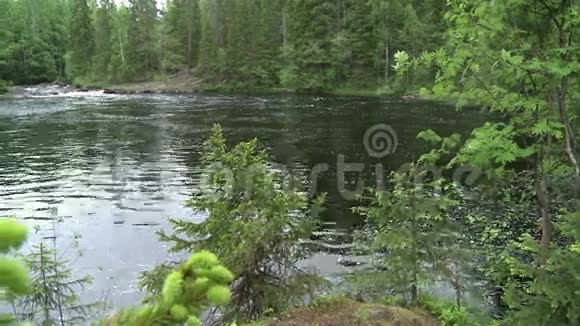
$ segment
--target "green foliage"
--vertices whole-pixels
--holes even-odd
[[[25,241],[27,232],[25,227],[19,224],[12,220],[0,220],[0,252],[4,253],[13,248],[17,248]]]
[[[316,308],[322,307],[325,306],[330,306],[343,303],[349,302],[351,299],[344,295],[321,295],[323,296],[318,296],[314,299],[310,305],[311,307]]]
[[[138,80],[142,80],[148,77],[151,78],[151,74],[159,68],[159,54],[157,44],[157,35],[156,31],[157,15],[156,0],[129,0],[130,5],[129,7],[130,17],[128,31],[128,39],[126,52],[127,54],[127,63],[132,78]]]
[[[30,280],[26,269],[22,263],[18,260],[4,256],[8,252],[19,248],[26,241],[26,228],[12,220],[0,219],[0,302],[4,301],[11,297],[27,294],[30,289]],[[7,324],[11,322],[11,317],[0,314],[0,324]]]
[[[183,325],[196,326],[202,324],[198,317],[209,307],[224,306],[231,301],[231,293],[228,286],[234,278],[233,274],[223,266],[215,255],[207,251],[201,251],[191,255],[189,259],[167,275],[163,282],[161,294],[156,299],[144,306],[131,308],[115,313],[106,320],[101,322],[102,325],[136,325]]]
[[[427,180],[426,171],[415,165],[410,165],[406,172],[393,172],[389,178],[391,189],[387,191],[376,191],[370,199],[368,206],[357,207],[356,211],[362,214],[370,225],[370,248],[376,253],[384,254],[378,260],[379,265],[387,271],[378,274],[383,274],[390,289],[404,296],[408,303],[416,302],[421,284],[433,282],[441,272],[440,266],[451,257],[451,250],[456,239],[452,225],[446,214],[458,203],[453,199],[454,187],[445,185],[440,178],[432,181]],[[364,232],[363,237],[367,238],[369,234]]]
[[[355,319],[360,323],[364,324],[369,322],[371,318],[371,311],[368,309],[364,307],[360,307],[355,311],[354,315]]]
[[[326,0],[307,1],[257,0],[236,1],[232,0],[168,0],[164,11],[158,12],[155,0],[134,0],[122,2],[107,0],[2,0],[0,13],[8,19],[0,19],[6,28],[0,28],[7,41],[0,52],[0,64],[3,68],[0,78],[19,84],[52,81],[66,76],[70,81],[90,83],[150,80],[161,74],[174,74],[184,71],[197,73],[209,85],[228,90],[289,87],[309,91],[344,89],[372,90],[383,82],[390,82],[387,88],[399,90],[412,89],[411,85],[431,75],[432,71],[409,73],[402,81],[388,78],[394,53],[404,49],[413,55],[441,43],[441,38],[432,31],[442,32],[443,0],[413,1],[376,0],[368,1],[342,0],[338,2]]]
[[[102,80],[107,80],[110,75],[110,68],[111,60],[113,55],[112,48],[113,32],[114,34],[112,18],[116,8],[112,0],[100,0],[99,5],[96,9],[95,28],[95,46],[94,69],[95,75],[98,75],[97,79]]]
[[[487,106],[493,111],[505,113],[507,118],[504,123],[494,124],[488,123],[474,131],[472,136],[461,150],[457,159],[459,163],[469,162],[482,168],[503,168],[515,162],[527,160],[542,167],[544,159],[569,165],[578,172],[578,164],[574,156],[574,134],[570,120],[577,114],[571,110],[578,97],[576,81],[568,76],[580,67],[577,57],[569,55],[569,48],[574,47],[575,37],[566,38],[578,24],[576,11],[568,0],[537,4],[514,0],[495,3],[484,1],[455,1],[450,4],[446,19],[450,25],[446,48],[434,52],[424,53],[415,62],[425,69],[436,67],[438,71],[433,86],[426,92],[430,95],[445,98],[457,98],[459,106],[476,103]],[[401,56],[396,64],[402,74],[412,65],[407,57]]]
[[[73,270],[68,266],[70,262],[57,256],[56,248],[51,248],[42,242],[32,248],[31,252],[24,256],[24,260],[31,274],[30,291],[25,295],[11,299],[15,314],[22,321],[34,321],[40,324],[46,325],[78,323],[86,322],[95,316],[97,311],[102,307],[98,304],[81,304],[79,295],[86,286],[92,284],[92,279],[89,275],[77,279],[73,275]]]
[[[0,79],[0,94],[3,94],[7,92],[8,90],[8,85],[6,81]]]
[[[73,0],[72,9],[72,13],[70,23],[70,44],[68,58],[67,74],[69,78],[81,77],[92,71],[92,61],[95,46],[94,39],[94,26],[91,17],[91,9],[87,0]]]
[[[418,301],[418,305],[424,308],[434,315],[438,320],[440,326],[475,326],[480,325],[473,321],[466,309],[463,307],[459,307],[455,304],[451,302],[424,294],[422,294]]]
[[[338,57],[339,53],[337,47],[340,47],[341,35],[337,35],[334,27],[339,17],[338,6],[334,3],[322,0],[311,1],[297,0],[289,3],[288,10],[289,19],[288,26],[288,42],[284,49],[284,56],[288,61],[282,72],[282,81],[283,85],[306,90],[328,90],[338,81]],[[314,20],[317,24],[311,25]]]
[[[278,84],[277,72],[279,68],[278,59],[281,46],[280,30],[283,24],[283,1],[277,0],[256,0],[240,1],[226,0],[214,1],[203,0],[199,1],[201,33],[199,59],[199,64],[202,73],[209,83],[232,89],[250,89],[272,87]]]
[[[275,174],[268,167],[265,153],[257,150],[255,140],[241,143],[228,150],[220,127],[215,125],[211,136],[206,142],[202,159],[205,171],[205,185],[193,195],[187,205],[197,212],[209,214],[201,224],[188,220],[172,220],[174,227],[171,234],[160,232],[161,240],[172,243],[172,251],[188,251],[209,250],[219,255],[225,265],[233,274],[235,279],[232,289],[232,305],[226,308],[225,319],[254,319],[266,310],[279,311],[294,303],[301,303],[305,295],[315,291],[320,281],[318,277],[297,267],[296,262],[307,254],[299,245],[300,240],[310,238],[321,203],[320,198],[310,207],[305,197],[292,187],[284,188],[279,181],[282,176]],[[142,284],[153,294],[158,293],[155,280],[168,270],[164,265],[157,269],[145,274]],[[229,274],[222,267],[211,270],[213,277],[230,278]],[[210,294],[218,299],[223,291],[216,289]],[[198,271],[203,275],[209,271]]]
[[[0,79],[17,84],[51,81],[64,76],[64,55],[66,51],[67,40],[66,25],[63,13],[67,12],[66,7],[63,1],[13,0],[2,0],[0,4],[0,24],[5,25],[0,28],[1,32],[0,39]]]
[[[556,279],[571,279],[573,275],[565,275],[570,267],[558,265],[552,260],[569,252],[566,242],[553,226],[563,211],[575,211],[578,207],[570,207],[571,195],[559,190],[563,186],[556,181],[563,176],[571,180],[580,174],[576,151],[576,133],[571,122],[577,117],[578,93],[578,79],[572,77],[580,66],[577,56],[571,55],[570,50],[577,47],[578,39],[573,31],[579,25],[577,5],[574,1],[541,1],[531,2],[512,0],[498,2],[457,0],[450,2],[445,18],[449,25],[445,48],[412,57],[400,53],[395,66],[401,77],[413,69],[437,69],[434,84],[423,91],[426,95],[444,98],[457,98],[459,108],[471,104],[480,104],[502,115],[502,123],[487,123],[475,130],[447,166],[473,165],[484,171],[491,183],[481,187],[472,203],[468,200],[461,214],[472,235],[465,237],[483,258],[482,269],[490,280],[504,292],[504,301],[509,307],[508,324],[578,324],[575,306],[567,303],[570,299],[561,299],[560,295],[577,298],[578,285],[572,284],[566,289],[561,288]],[[519,249],[503,253],[505,246],[522,235],[527,239],[519,244]],[[433,134],[423,133],[422,137],[435,141],[439,140]],[[555,276],[550,281],[551,288],[543,287],[548,282],[544,275]],[[440,159],[440,153],[435,150],[431,158]],[[539,211],[539,220],[533,219]]]
[[[567,240],[563,246],[552,246],[547,250],[543,248],[529,236],[522,236],[520,240],[512,243],[506,250],[498,263],[499,270],[509,279],[504,296],[505,301],[511,309],[506,318],[506,323],[510,325],[574,325],[580,323],[579,291],[580,285],[580,214],[576,213],[568,215],[560,225],[560,229]]]

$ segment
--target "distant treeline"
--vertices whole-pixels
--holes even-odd
[[[402,49],[412,56],[441,47],[444,41],[446,0],[243,0],[168,0],[162,9],[154,0],[128,0],[126,5],[118,5],[112,0],[0,0],[0,41],[0,79],[16,84],[25,84],[55,81],[116,83],[147,80],[194,69],[196,74],[210,84],[226,84],[234,88],[268,88],[283,87],[307,90],[326,90],[344,87],[365,88],[383,85],[392,78],[393,55]],[[410,76],[406,84],[418,83],[430,74],[423,76]]]

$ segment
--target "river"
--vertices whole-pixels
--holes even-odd
[[[167,259],[166,245],[158,242],[154,230],[168,227],[167,218],[174,217],[202,221],[204,217],[183,206],[184,202],[201,181],[197,152],[214,123],[220,123],[230,144],[256,137],[261,147],[268,149],[274,165],[302,179],[305,191],[328,192],[327,210],[324,216],[326,229],[348,231],[361,220],[351,213],[353,191],[362,180],[365,187],[375,187],[375,166],[380,163],[386,172],[414,159],[429,147],[416,139],[417,132],[430,128],[445,136],[457,132],[466,134],[484,120],[484,116],[473,110],[457,111],[445,103],[384,98],[284,95],[226,95],[206,94],[184,95],[107,95],[99,93],[71,94],[0,99],[0,215],[16,217],[32,227],[37,225],[40,231],[32,235],[27,248],[42,239],[55,241],[60,254],[69,258],[76,275],[92,274],[94,281],[82,294],[83,301],[106,300],[113,306],[123,306],[137,302],[140,295],[135,283],[140,272]],[[326,274],[343,270],[336,263],[336,256],[319,254],[310,262]],[[369,138],[374,131],[381,131],[388,138],[382,143]],[[345,173],[344,192],[340,192],[341,170],[353,170]],[[78,248],[70,247],[74,235],[79,235]],[[314,167],[321,172],[313,179],[311,171]]]

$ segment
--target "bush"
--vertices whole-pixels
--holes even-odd
[[[565,221],[559,224],[558,228],[566,239],[566,243],[562,245],[555,244],[547,249],[541,247],[538,241],[527,235],[509,246],[498,263],[498,273],[508,280],[503,298],[510,310],[505,318],[509,325],[580,325],[580,212],[566,216]]]
[[[366,219],[367,229],[357,236],[359,242],[365,244],[378,259],[374,262],[376,270],[360,275],[353,275],[352,284],[358,286],[368,286],[372,291],[381,290],[381,297],[389,292],[403,296],[408,304],[414,304],[420,292],[420,286],[436,281],[437,276],[444,276],[443,266],[455,261],[456,253],[453,249],[458,239],[452,222],[448,217],[449,211],[457,205],[454,186],[446,183],[441,179],[428,181],[427,171],[416,164],[410,164],[407,171],[393,172],[388,180],[390,187],[389,191],[374,191],[361,206],[354,209]]]
[[[172,220],[173,231],[170,235],[160,231],[161,241],[171,242],[173,252],[207,250],[217,253],[234,275],[232,290],[232,305],[226,309],[224,318],[230,320],[236,319],[247,320],[255,319],[265,311],[279,312],[289,305],[303,303],[305,295],[311,294],[322,281],[313,273],[297,268],[296,263],[308,254],[300,245],[300,240],[310,238],[322,200],[318,199],[310,206],[304,195],[290,187],[284,188],[279,181],[281,176],[269,169],[265,153],[257,150],[256,140],[240,143],[231,149],[227,149],[220,125],[213,128],[212,136],[206,141],[202,159],[206,172],[206,184],[204,188],[196,192],[187,205],[197,212],[209,215],[201,224],[187,219]],[[156,280],[169,270],[166,265],[144,274],[141,284],[153,295],[160,292]]]

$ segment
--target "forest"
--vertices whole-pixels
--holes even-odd
[[[207,216],[202,222],[183,217],[170,219],[171,230],[158,230],[159,240],[183,260],[161,264],[142,273],[137,281],[144,297],[141,303],[108,311],[92,319],[96,325],[451,325],[463,326],[526,325],[580,325],[580,158],[578,154],[580,101],[580,4],[579,0],[168,0],[162,7],[155,0],[129,0],[126,4],[108,0],[0,0],[2,43],[0,50],[0,78],[6,86],[59,81],[81,85],[103,85],[154,80],[184,73],[200,78],[209,90],[291,90],[305,92],[333,92],[343,90],[369,90],[378,95],[413,95],[452,102],[456,109],[489,112],[489,118],[465,137],[459,134],[443,135],[429,128],[415,137],[430,149],[410,159],[402,170],[392,171],[384,178],[385,189],[367,189],[352,209],[363,221],[353,232],[349,254],[370,257],[368,264],[333,283],[312,271],[300,268],[298,263],[314,253],[303,244],[315,235],[326,203],[325,194],[308,197],[303,184],[290,182],[287,175],[273,168],[268,151],[255,139],[231,144],[219,123],[206,135],[200,160],[207,181],[206,189],[194,189],[185,206]],[[78,305],[77,292],[89,279],[68,280],[73,275],[40,246],[24,258],[14,254],[30,232],[18,221],[0,219],[0,298],[16,309],[0,319],[0,324],[32,321],[45,325],[66,325],[88,320],[90,307]],[[452,297],[440,298],[428,290],[440,281],[452,286]],[[453,175],[465,168],[479,172],[474,182],[464,183]],[[469,295],[481,297],[486,303],[469,305]],[[431,173],[434,165],[444,173]]]
[[[208,85],[226,89],[272,89],[281,88],[310,91],[328,91],[342,88],[373,89],[387,85],[393,76],[394,53],[404,50],[412,56],[443,46],[446,6],[446,0],[410,1],[359,1],[351,0],[329,1],[297,1],[169,0],[161,7],[153,0],[133,0],[122,2],[106,0],[3,0],[0,4],[2,43],[0,55],[0,79],[12,84],[30,84],[56,81],[92,85],[153,80],[181,72],[193,73]],[[419,83],[429,73],[419,73],[413,79]]]

